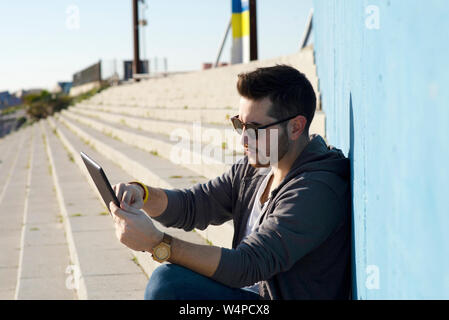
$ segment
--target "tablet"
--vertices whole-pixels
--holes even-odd
[[[83,152],[79,152],[91,176],[103,199],[109,211],[109,204],[112,200],[120,208],[120,203],[117,198],[101,166]]]

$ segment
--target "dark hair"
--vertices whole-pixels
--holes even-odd
[[[284,65],[278,65],[271,67],[259,68],[252,72],[242,73],[238,75],[237,89],[240,95],[251,100],[259,100],[268,97],[273,104],[268,112],[269,116],[279,120],[296,115],[302,115],[307,119],[307,123],[304,132],[308,134],[309,127],[313,119],[316,107],[316,98],[315,93],[311,84],[303,73],[290,66]],[[289,122],[285,122],[284,126]]]

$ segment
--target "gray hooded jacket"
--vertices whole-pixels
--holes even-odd
[[[260,281],[259,294],[264,299],[347,299],[350,291],[350,166],[349,161],[340,150],[327,145],[320,135],[311,135],[311,140],[293,164],[289,172],[277,188],[270,194],[268,205],[262,213],[261,222],[258,228],[247,237],[243,239],[246,224],[252,209],[257,191],[265,176],[260,170],[248,164],[248,158],[244,157],[238,161],[225,173],[203,184],[197,184],[189,188],[181,189],[164,189],[168,198],[168,207],[156,220],[168,227],[182,228],[187,231],[197,228],[203,231],[209,224],[218,225],[232,219],[234,226],[234,233],[232,249],[222,248],[221,259],[212,279],[231,287],[240,288]]]

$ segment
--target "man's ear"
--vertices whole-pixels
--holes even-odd
[[[297,140],[304,132],[307,124],[307,120],[304,116],[300,115],[297,116],[290,121],[291,131],[291,139],[293,140]]]

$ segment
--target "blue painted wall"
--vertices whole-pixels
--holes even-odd
[[[329,143],[342,149],[352,162],[353,209],[353,262],[355,267],[353,283],[354,299],[449,299],[449,61],[449,0],[314,0],[314,33],[315,53],[323,108],[326,114],[326,132]]]

